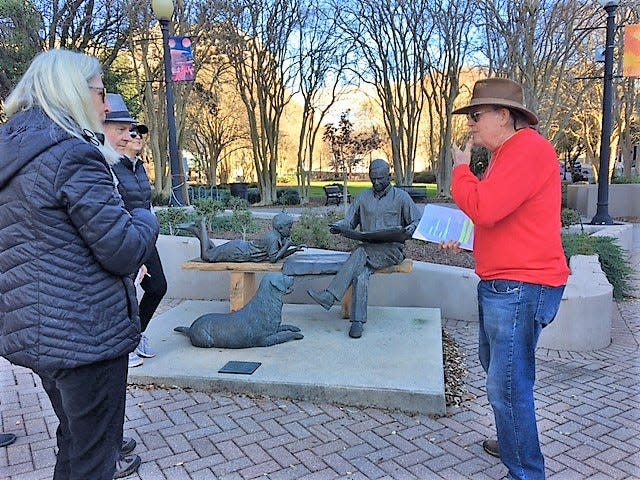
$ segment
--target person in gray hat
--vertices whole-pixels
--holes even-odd
[[[135,119],[131,116],[121,95],[108,93],[107,100],[113,110],[107,114],[105,120],[105,135],[111,144],[121,156],[118,162],[111,166],[116,179],[117,187],[127,210],[138,208],[151,209],[151,187],[143,161],[138,155],[143,147],[142,135],[148,133],[148,129],[145,125],[137,123]],[[133,368],[143,364],[142,358],[153,358],[156,354],[145,332],[159,304],[166,293],[167,285],[160,258],[155,245],[144,263],[146,270],[142,275],[140,285],[144,292],[139,304],[139,313],[141,325],[141,338],[137,348],[129,357],[129,367]]]

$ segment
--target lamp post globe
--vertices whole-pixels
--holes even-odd
[[[608,211],[609,179],[609,166],[611,151],[611,146],[613,91],[613,71],[615,32],[616,28],[615,21],[615,11],[619,5],[619,0],[598,0],[599,4],[603,7],[607,14],[605,55],[604,62],[604,81],[602,111],[602,124],[600,148],[598,190],[597,209],[591,223],[601,225],[610,225],[614,223]]]
[[[163,56],[167,110],[168,136],[171,182],[171,191],[170,206],[183,206],[186,204],[183,192],[183,188],[185,180],[179,155],[176,130],[175,107],[169,43],[169,23],[172,19],[174,8],[173,0],[152,0],[152,8],[154,13],[158,19],[161,27],[163,42]]]

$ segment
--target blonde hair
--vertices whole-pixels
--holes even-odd
[[[103,75],[100,62],[94,57],[82,53],[61,49],[54,49],[39,54],[33,59],[28,69],[6,100],[4,107],[7,118],[35,107],[40,107],[51,120],[71,136],[91,142],[99,148],[107,160],[117,154],[108,144],[102,145],[92,139],[94,132],[102,132],[102,120],[96,110],[88,82],[95,77]]]

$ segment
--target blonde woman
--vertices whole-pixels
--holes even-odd
[[[140,338],[135,291],[130,275],[136,272],[153,247],[158,233],[158,224],[152,213],[142,209],[127,212],[115,187],[105,158],[117,158],[117,154],[102,142],[102,124],[108,111],[100,64],[94,57],[58,49],[38,55],[6,101],[5,110],[8,120],[0,129],[0,305],[0,354],[13,363],[32,369],[40,378],[60,422],[57,432],[58,453],[53,480],[107,480],[134,472],[140,462],[139,457],[119,462],[125,403],[128,353],[134,350]]]

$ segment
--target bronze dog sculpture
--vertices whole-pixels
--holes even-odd
[[[291,325],[281,325],[281,318],[283,302],[281,298],[292,290],[293,278],[279,273],[268,273],[263,278],[255,295],[248,304],[236,312],[226,313],[211,313],[200,316],[189,327],[179,326],[173,330],[187,335],[194,346],[205,348],[215,347],[222,348],[244,348],[269,346],[303,338],[298,327]]]

